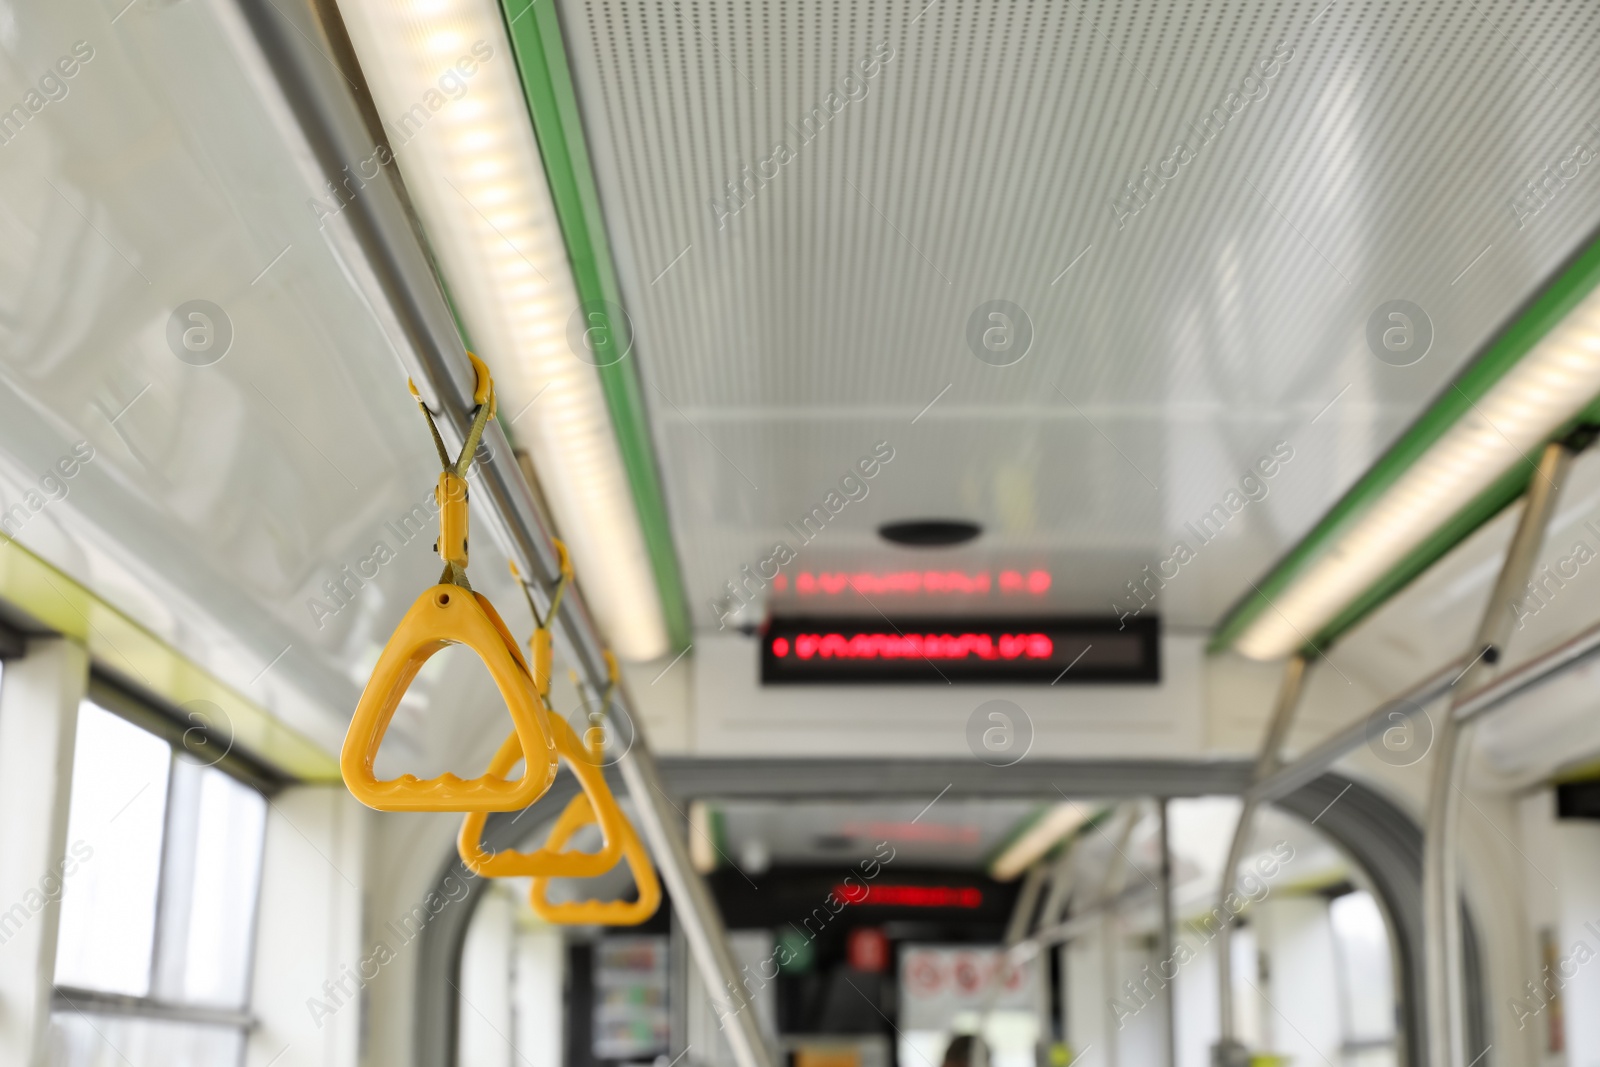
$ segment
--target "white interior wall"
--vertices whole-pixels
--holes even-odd
[[[515,1064],[555,1065],[565,1062],[565,1018],[566,938],[563,929],[541,923],[526,904],[527,878],[495,881],[486,891],[469,924],[463,948],[459,985],[458,1063],[475,1067],[511,1067]]]
[[[666,656],[648,663],[622,663],[623,677],[644,726],[646,735],[654,751],[661,755],[685,754],[691,751],[692,723],[692,699],[695,670],[695,652],[693,644],[685,655],[682,649],[674,649]]]
[[[566,938],[560,928],[544,925],[532,925],[523,920],[516,934],[513,964],[513,1039],[519,1064],[552,1065],[564,1064],[565,1033],[564,992],[566,973]]]
[[[1218,1035],[1218,989],[1215,941],[1206,942],[1199,938],[1185,937],[1181,929],[1179,935],[1194,952],[1194,956],[1180,968],[1174,983],[1177,1067],[1211,1067],[1211,1049]]]
[[[514,1031],[514,960],[516,944],[516,901],[503,885],[498,883],[485,892],[469,924],[462,953],[459,982],[458,1062],[476,1067],[510,1067],[516,1055],[511,1036]]]
[[[267,814],[250,1009],[260,1024],[249,1033],[246,1067],[354,1067],[358,1063],[364,1018],[362,982],[380,965],[362,938],[362,898],[367,876],[365,847],[370,814],[339,785],[291,787],[272,798]]]
[[[1146,1064],[1157,1067],[1163,1063],[1166,1004],[1166,990],[1146,976],[1145,967],[1153,975],[1161,958],[1148,938],[1125,938],[1120,941],[1116,956],[1117,988],[1126,1006],[1138,1009],[1132,1016],[1123,1016],[1117,1033],[1120,1062],[1127,1067]],[[1136,984],[1137,996],[1125,986],[1130,980]]]
[[[1520,837],[1525,850],[1539,859],[1543,875],[1528,866],[1522,870],[1528,904],[1524,957],[1514,978],[1515,992],[1505,1001],[1492,1006],[1504,1032],[1518,1033],[1530,1047],[1531,1062],[1543,1067],[1593,1067],[1600,1064],[1600,1017],[1593,1008],[1600,1003],[1600,908],[1600,821],[1556,819],[1554,790],[1542,789],[1519,800],[1518,807]],[[1559,993],[1562,1019],[1555,1027],[1564,1039],[1565,1051],[1549,1051],[1552,1024],[1551,989]],[[1548,973],[1540,951],[1540,935],[1547,930],[1553,939],[1556,956],[1554,970]]]
[[[1554,824],[1555,848],[1547,854],[1556,868],[1553,876],[1561,887],[1560,931],[1557,942],[1563,958],[1572,962],[1562,970],[1572,975],[1563,989],[1565,1003],[1569,1005],[1566,1016],[1567,1064],[1571,1067],[1600,1067],[1600,986],[1600,822],[1589,820],[1562,820]],[[1546,811],[1553,812],[1553,795],[1544,791]]]
[[[1284,894],[1266,899],[1253,910],[1259,948],[1270,962],[1264,981],[1250,975],[1251,982],[1260,981],[1259,990],[1264,1009],[1261,1026],[1266,1050],[1289,1057],[1295,1063],[1340,1062],[1343,1031],[1333,936],[1326,899],[1320,896]]]
[[[367,945],[382,941],[391,947],[394,957],[368,987],[369,1016],[368,1039],[362,1062],[373,1067],[409,1067],[414,1055],[415,978],[418,956],[416,938],[406,939],[419,907],[425,915],[442,865],[456,856],[455,840],[461,816],[450,813],[375,813],[370,814],[367,860],[370,876],[365,889],[364,931]],[[437,914],[460,905],[464,892],[453,892],[432,901]],[[459,865],[454,876],[465,881]]]
[[[1539,1063],[1531,1029],[1519,1032],[1503,1010],[1495,1010],[1517,994],[1529,961],[1527,885],[1530,869],[1535,877],[1542,877],[1522,842],[1517,800],[1509,795],[1478,790],[1468,781],[1461,799],[1459,851],[1462,890],[1477,930],[1485,997],[1490,1008],[1485,1015],[1487,1043],[1494,1045],[1503,1065],[1534,1065]],[[1540,857],[1539,865],[1548,866],[1546,857]]]
[[[1062,974],[1066,1040],[1078,1067],[1105,1067],[1107,1045],[1114,1023],[1105,1006],[1105,997],[1102,991],[1100,933],[1094,931],[1069,943],[1063,950]]]
[[[88,658],[83,647],[66,639],[29,641],[25,658],[10,660],[0,675],[0,1063],[42,1067],[47,1061],[48,1014],[56,957],[57,926],[63,882],[49,879],[63,875],[77,715],[87,682]]]
[[[1147,981],[1144,967],[1154,972],[1159,959],[1144,937],[1130,937],[1120,923],[1105,923],[1069,944],[1064,951],[1064,992],[1068,1042],[1082,1067],[1131,1067],[1163,1061],[1165,994],[1157,982]]]
[[[1265,1022],[1266,1007],[1259,992],[1261,978],[1259,946],[1255,924],[1249,923],[1237,927],[1229,943],[1232,959],[1232,982],[1235,1011],[1235,1036],[1249,1048],[1258,1049],[1265,1047],[1268,1037]]]

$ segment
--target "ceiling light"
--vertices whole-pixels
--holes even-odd
[[[990,874],[995,880],[1003,882],[1015,879],[1062,841],[1079,829],[1090,819],[1090,813],[1080,805],[1072,802],[1062,802],[1050,807],[1005,848],[990,865]]]
[[[569,348],[569,322],[580,303],[500,7],[492,0],[345,0],[340,9],[400,170],[473,348],[493,369],[507,433],[529,452],[558,529],[567,543],[589,607],[620,657],[637,660],[653,658],[667,651],[667,634],[657,586],[597,370]]]
[[[1331,514],[1246,603],[1254,615],[1234,636],[1232,646],[1251,659],[1281,659],[1310,644],[1350,605],[1391,574],[1432,537],[1521,464],[1530,470],[1540,448],[1583,412],[1600,392],[1600,290],[1593,290],[1593,248],[1545,296],[1553,302],[1570,301],[1574,275],[1584,279],[1586,295],[1518,358],[1507,346],[1528,345],[1527,330],[1539,328],[1538,304],[1500,337],[1486,355],[1444,393],[1434,407],[1335,508]],[[1474,387],[1473,375],[1492,372],[1491,360],[1510,362],[1491,384]],[[1430,429],[1428,420],[1453,407],[1461,409],[1448,427]],[[1435,435],[1420,451],[1416,443],[1423,432]]]
[[[719,815],[710,804],[697,799],[689,804],[688,819],[690,829],[688,840],[691,866],[702,875],[709,874],[716,870],[719,864],[718,850],[713,837],[719,833]]]

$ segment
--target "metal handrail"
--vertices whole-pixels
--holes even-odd
[[[1464,764],[1459,756],[1471,725],[1457,717],[1465,692],[1454,698],[1437,734],[1424,835],[1423,891],[1428,1039],[1428,1057],[1436,1067],[1466,1067],[1464,1021],[1467,1006],[1463,978],[1464,944],[1457,853]],[[1470,649],[1474,656],[1465,673],[1470,680],[1493,676],[1511,633],[1513,607],[1535,564],[1574,454],[1564,442],[1547,444],[1526,493],[1521,514]]]
[[[324,224],[327,243],[380,319],[404,372],[409,374],[448,445],[459,448],[468,434],[477,379],[432,265],[423,248],[403,185],[387,168]],[[222,7],[225,31],[233,35],[247,76],[253,77],[268,110],[291,145],[311,189],[344,179],[347,164],[371,156],[375,135],[352,90],[361,74],[337,67],[327,29],[312,10],[267,0],[236,0]],[[641,722],[625,686],[618,685],[612,703],[631,721],[633,742],[619,766],[713,1004],[732,1026],[722,1026],[739,1067],[772,1067],[771,1055],[745,998],[723,923],[704,881],[691,865],[677,810],[665,792]],[[474,464],[478,499],[487,506],[481,514],[546,606],[562,571],[549,520],[532,491],[498,422],[489,422]],[[610,679],[604,643],[578,589],[563,597],[552,624],[563,655],[594,693],[605,693]]]
[[[1440,668],[1417,684],[1380,704],[1351,724],[1325,739],[1306,752],[1279,767],[1248,790],[1246,796],[1262,803],[1279,799],[1313,780],[1366,740],[1369,724],[1374,720],[1393,722],[1392,715],[1409,717],[1422,711],[1425,706],[1446,693],[1460,676],[1470,657],[1462,656]]]
[[[1261,782],[1279,766],[1283,747],[1304,690],[1308,666],[1305,654],[1299,653],[1289,658],[1274,709],[1266,729],[1252,775],[1252,782]],[[1243,1058],[1243,1048],[1235,1038],[1231,942],[1233,925],[1229,923],[1221,927],[1216,954],[1218,977],[1218,1038],[1213,1055],[1213,1061],[1221,1067],[1230,1067]],[[1243,800],[1223,869],[1217,898],[1219,906],[1225,906],[1227,897],[1233,890],[1237,868],[1242,861],[1253,827],[1259,800],[1247,792]]]
[[[1464,655],[1448,663],[1411,688],[1377,705],[1374,709],[1289,762],[1248,791],[1261,802],[1271,802],[1290,793],[1319,776],[1365,741],[1370,722],[1377,719],[1392,723],[1391,715],[1410,717],[1422,712],[1427,705],[1445,695],[1460,677],[1470,658]],[[1584,661],[1600,655],[1600,624],[1596,624],[1462,697],[1453,711],[1459,723],[1474,721]]]

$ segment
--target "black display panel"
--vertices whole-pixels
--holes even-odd
[[[1160,679],[1158,618],[1148,616],[1119,622],[1115,617],[910,619],[780,617],[771,619],[760,636],[762,684],[962,683],[1013,684],[1157,683]]]

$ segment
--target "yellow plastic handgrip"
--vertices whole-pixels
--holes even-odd
[[[443,560],[456,563],[465,569],[468,561],[468,486],[466,480],[450,470],[439,474],[435,495],[440,511],[440,534],[435,549]]]
[[[351,793],[369,807],[389,811],[511,811],[531,805],[549,789],[560,763],[551,725],[558,723],[570,733],[563,720],[549,715],[538,695],[517,644],[488,600],[458,585],[439,584],[424,592],[410,607],[383,650],[355,710],[339,756],[342,775]],[[506,744],[512,754],[502,771],[465,781],[450,773],[423,781],[409,774],[383,782],[374,777],[374,762],[398,703],[427,659],[450,644],[464,644],[483,660],[506,703],[514,728]],[[527,764],[521,777],[508,780],[504,774],[520,759]]]
[[[553,904],[547,900],[549,878],[541,876],[533,878],[529,898],[532,909],[539,917],[549,922],[568,925],[638,925],[654,915],[660,905],[661,891],[656,872],[632,825],[625,821],[622,853],[633,875],[638,895],[635,901],[581,901]],[[560,848],[578,830],[595,820],[585,795],[573,798],[552,829],[546,848]]]
[[[485,877],[555,876],[562,877],[593,877],[615,866],[622,853],[624,829],[628,823],[605,782],[601,765],[587,754],[569,725],[557,715],[549,719],[558,752],[574,773],[596,812],[605,844],[599,852],[558,851],[547,846],[529,854],[511,849],[490,854],[482,848],[482,834],[487,816],[480,811],[470,811],[464,819],[458,837],[458,850],[466,869]],[[522,754],[514,734],[507,738],[488,766],[487,775],[507,775]]]
[[[550,690],[553,660],[552,632],[547,628],[537,628],[530,639],[530,649],[532,656],[533,677],[536,688],[542,697],[547,698]]]

